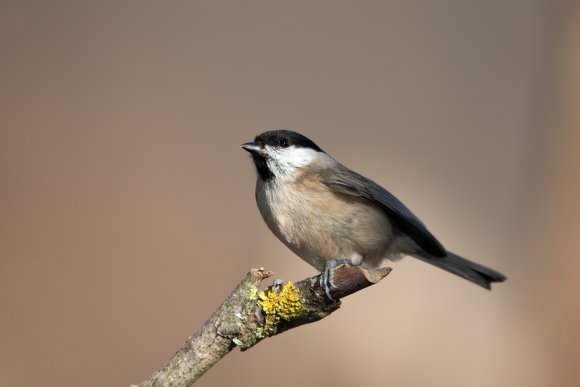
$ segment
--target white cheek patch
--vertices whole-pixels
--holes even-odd
[[[297,169],[308,165],[316,159],[318,152],[312,149],[308,148],[292,146],[287,148],[277,148],[267,145],[266,149],[270,157],[267,161],[269,168],[274,174],[279,176],[283,175],[287,176],[291,176],[294,172]]]
[[[286,148],[279,151],[280,156],[280,160],[284,162],[293,167],[297,168],[308,165],[315,159],[318,152],[312,149],[308,148],[299,147],[291,146],[293,147]]]

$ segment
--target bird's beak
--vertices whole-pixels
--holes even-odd
[[[249,142],[241,145],[241,148],[253,154],[259,154],[257,155],[263,154],[264,150],[264,145],[261,143],[253,142]]]

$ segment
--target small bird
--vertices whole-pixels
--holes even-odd
[[[291,250],[322,273],[321,283],[330,299],[330,286],[334,286],[332,279],[333,269],[341,263],[370,269],[385,266],[388,260],[398,260],[403,256],[408,255],[450,272],[487,289],[491,289],[491,283],[504,281],[506,277],[497,271],[466,259],[449,251],[432,235],[423,222],[392,194],[373,181],[349,169],[338,162],[305,136],[290,130],[275,130],[265,132],[255,137],[254,141],[242,144],[243,149],[250,152],[258,174],[255,193],[258,208],[269,229]]]

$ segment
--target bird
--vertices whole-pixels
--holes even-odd
[[[259,211],[266,224],[275,236],[293,252],[322,273],[320,281],[328,297],[332,299],[330,292],[334,286],[332,270],[342,264],[372,269],[384,266],[405,256],[410,256],[456,275],[489,290],[492,283],[506,281],[506,276],[495,270],[464,258],[446,249],[419,218],[391,193],[372,180],[342,165],[307,137],[294,131],[282,129],[267,131],[256,136],[253,141],[242,144],[241,148],[249,152],[257,172],[255,197]]]

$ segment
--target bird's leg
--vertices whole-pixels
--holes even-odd
[[[330,287],[338,288],[335,284],[333,279],[334,273],[334,269],[339,266],[344,264],[353,266],[353,260],[349,259],[336,259],[334,260],[330,260],[326,262],[325,268],[320,277],[320,286],[323,287],[327,296],[331,300],[333,300],[330,293]]]
[[[333,300],[330,293],[330,287],[338,288],[337,287],[334,282],[334,271],[337,267],[341,265],[357,266],[362,265],[363,257],[360,253],[355,252],[351,254],[349,259],[337,259],[326,261],[325,268],[320,277],[320,284],[324,289],[327,296],[330,300]]]

